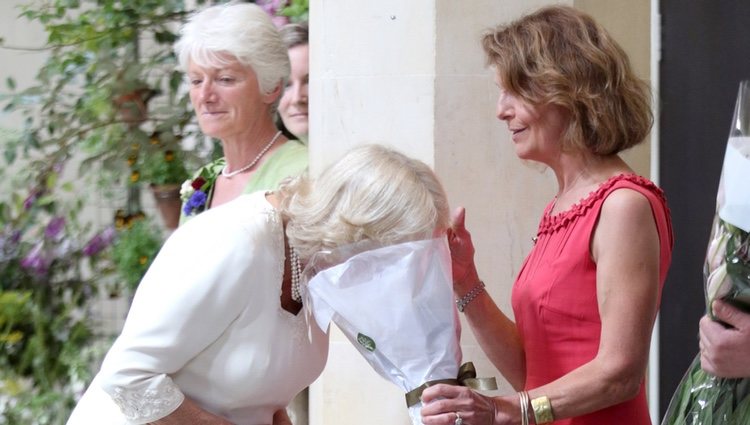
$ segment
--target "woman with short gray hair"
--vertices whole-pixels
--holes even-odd
[[[279,100],[289,77],[290,65],[286,47],[270,18],[259,6],[249,3],[231,3],[208,7],[191,17],[180,31],[180,38],[174,48],[180,67],[187,75],[191,102],[201,130],[205,135],[221,140],[224,157],[205,165],[184,185],[181,194],[183,201],[182,222],[208,209],[225,203],[244,193],[273,189],[286,177],[299,175],[306,169],[308,161],[306,145],[298,141],[287,139],[276,127],[274,119]]]

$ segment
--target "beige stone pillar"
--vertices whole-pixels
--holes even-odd
[[[392,146],[433,166],[446,188],[453,207],[467,207],[467,225],[474,235],[479,271],[497,304],[511,315],[510,296],[512,282],[530,246],[542,209],[555,191],[554,176],[540,168],[519,162],[515,155],[505,126],[495,118],[496,89],[490,70],[486,69],[479,41],[482,31],[553,1],[499,0],[311,0],[311,136],[310,140],[311,170],[313,175],[352,146],[371,142]],[[408,416],[402,391],[374,373],[348,341],[334,329],[332,333],[328,367],[310,390],[310,425],[356,424],[360,425],[409,424]],[[511,389],[485,357],[465,322],[462,343],[464,359],[474,361],[481,376],[497,376],[504,393]],[[630,0],[616,0],[631,5]]]

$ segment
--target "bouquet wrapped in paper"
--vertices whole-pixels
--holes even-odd
[[[712,315],[711,303],[717,299],[722,299],[745,311],[750,313],[750,191],[747,186],[750,181],[750,81],[743,81],[740,86],[732,127],[727,145],[717,197],[717,212],[714,220],[704,266],[704,277],[707,314]],[[750,424],[750,378],[734,379],[715,377],[701,369],[700,355],[698,355],[681,381],[671,401],[662,425],[745,425]]]
[[[458,374],[463,372],[470,385],[486,381],[474,380],[470,366],[461,366],[460,323],[454,303],[451,280],[450,256],[446,237],[410,242],[380,248],[361,244],[317,254],[311,260],[304,273],[309,277],[304,296],[304,304],[308,314],[313,316],[319,327],[326,331],[331,321],[335,323],[379,375],[395,384],[407,393],[407,404],[413,425],[421,425],[419,395],[424,383],[434,381],[457,383]]]

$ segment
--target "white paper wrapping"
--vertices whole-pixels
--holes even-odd
[[[723,196],[719,195],[719,216],[725,221],[750,233],[750,137],[731,137],[728,142],[722,172],[722,178]]]
[[[339,264],[319,272],[310,280],[306,288],[304,305],[314,317],[319,327],[325,331],[332,320],[378,373],[407,392],[427,381],[456,378],[462,356],[460,345],[460,324],[453,298],[450,255],[446,237],[405,243],[362,252]],[[414,425],[420,425],[420,403],[408,409]]]

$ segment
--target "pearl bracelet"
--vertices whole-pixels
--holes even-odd
[[[479,283],[460,299],[456,299],[456,305],[459,312],[464,312],[466,306],[480,294],[484,290],[485,284],[480,279]]]

